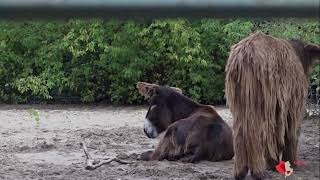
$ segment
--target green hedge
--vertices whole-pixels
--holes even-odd
[[[254,31],[259,30],[279,37],[300,38],[310,42],[320,43],[319,24],[312,20],[302,20],[298,21],[294,19],[276,20],[217,20],[207,19],[201,20],[169,19],[149,22],[139,20],[129,21],[111,20],[107,21],[97,20],[72,20],[65,22],[52,21],[0,22],[0,103],[27,103],[35,98],[44,102],[56,102],[61,97],[79,98],[81,102],[106,102],[112,104],[138,104],[145,102],[135,89],[136,81],[144,81],[162,84],[168,84],[182,88],[185,94],[204,103],[212,103],[224,99],[224,68],[230,46]],[[312,77],[312,83],[320,85],[319,77],[315,73]],[[316,71],[320,72],[320,65]]]

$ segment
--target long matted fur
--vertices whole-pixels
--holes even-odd
[[[227,103],[233,116],[234,122],[233,126],[234,132],[235,160],[235,174],[236,176],[249,169],[254,174],[262,173],[267,167],[272,167],[281,159],[293,161],[296,159],[297,147],[300,125],[303,113],[304,101],[308,85],[308,80],[304,73],[304,69],[292,46],[286,40],[275,38],[258,32],[249,36],[233,46],[226,66],[226,83],[225,81]]]

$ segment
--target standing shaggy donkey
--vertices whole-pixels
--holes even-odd
[[[252,176],[256,179],[263,179],[266,168],[274,168],[280,160],[289,161],[293,165],[297,155],[297,147],[301,121],[303,114],[305,97],[308,86],[308,77],[313,64],[320,58],[320,47],[316,45],[306,44],[298,40],[285,40],[276,38],[257,32],[244,39],[232,47],[226,67],[226,94],[227,102],[234,120],[233,126],[234,132],[235,164],[234,174],[236,179],[244,179],[250,169]]]

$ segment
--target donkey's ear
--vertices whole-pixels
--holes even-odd
[[[151,97],[154,91],[155,87],[157,87],[159,86],[155,84],[151,84],[146,82],[138,82],[136,86],[140,94],[146,97]]]
[[[177,92],[181,94],[183,94],[181,89],[176,87],[169,87],[172,89]]]
[[[306,44],[304,47],[305,50],[309,53],[310,53],[312,59],[313,58],[320,59],[320,45],[312,44]]]

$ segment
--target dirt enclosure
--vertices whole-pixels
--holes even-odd
[[[0,111],[0,179],[116,179],[232,179],[233,160],[220,162],[213,162],[203,161],[197,164],[186,164],[179,162],[162,161],[158,162],[142,162],[137,160],[138,154],[154,148],[160,138],[152,140],[145,136],[143,130],[143,122],[147,107],[103,107],[55,106],[1,106]],[[319,143],[319,130],[320,118],[304,119],[299,144],[299,160],[307,164],[294,169],[294,173],[286,179],[319,179],[320,162]],[[96,158],[110,156],[134,162],[133,164],[126,165],[115,162],[103,166],[93,171],[84,170],[85,156],[78,143],[84,139],[92,156]],[[232,120],[230,112],[225,107],[218,107],[218,112],[231,126]],[[30,113],[29,108],[36,108],[39,113],[39,123]],[[269,170],[272,179],[285,179],[284,176]]]

